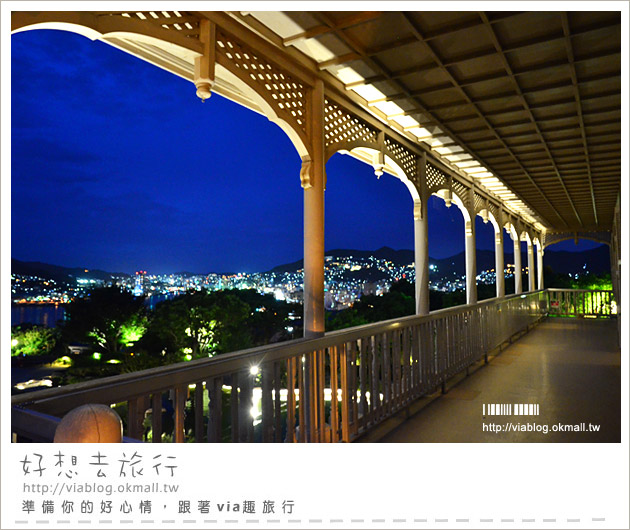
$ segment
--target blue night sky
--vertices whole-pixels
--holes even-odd
[[[303,207],[299,156],[284,133],[266,118],[216,95],[201,104],[192,84],[103,43],[65,32],[41,30],[12,35],[11,89],[12,123],[11,253],[16,259],[128,272],[142,268],[152,273],[183,271],[261,271],[302,258]],[[382,246],[413,248],[412,200],[405,185],[388,174],[377,180],[371,167],[339,153],[327,163],[326,220],[326,248],[376,249]],[[448,209],[435,197],[429,203],[430,257],[443,258],[464,250],[463,220],[456,206]],[[492,227],[478,221],[477,248],[493,249]],[[554,246],[554,250],[580,250],[597,245],[567,243]]]

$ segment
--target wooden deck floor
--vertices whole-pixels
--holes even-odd
[[[620,351],[615,320],[568,319],[549,318],[493,358],[488,365],[482,366],[449,390],[446,394],[434,399],[418,412],[404,421],[398,418],[398,426],[382,437],[364,441],[397,442],[621,442],[621,374]],[[483,404],[520,404],[540,404],[539,416],[483,416]],[[587,431],[553,430],[554,425],[586,426]],[[547,433],[535,430],[520,430],[520,425],[529,425],[548,428]],[[593,431],[589,425],[599,425],[599,431]],[[500,425],[502,432],[494,432]]]

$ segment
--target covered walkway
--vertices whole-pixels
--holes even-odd
[[[449,390],[444,396],[427,398],[425,406],[404,422],[404,412],[389,421],[401,424],[380,438],[380,442],[621,442],[621,389],[620,352],[615,319],[605,320],[567,318],[549,318],[500,353]],[[540,414],[536,416],[483,416],[483,405],[494,404],[518,404],[540,404]],[[527,424],[548,425],[548,432],[493,432],[489,430],[491,424],[512,428],[507,425]],[[589,424],[600,425],[598,432],[552,432],[552,425],[578,425],[583,423],[588,430]]]

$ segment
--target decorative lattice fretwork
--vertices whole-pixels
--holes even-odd
[[[496,206],[496,205],[491,202],[488,202],[488,208],[489,212],[493,215],[496,221],[500,224],[502,220],[500,218],[499,210]]]
[[[325,104],[325,129],[324,131],[326,147],[337,145],[343,146],[345,144],[360,143],[371,144],[376,148],[377,142],[378,131],[374,129],[358,118],[351,115],[335,104],[326,99]]]
[[[474,193],[474,211],[477,212],[485,208],[485,200],[482,196],[477,193]]]
[[[447,180],[447,176],[440,170],[431,163],[427,162],[426,165],[426,171],[427,187],[429,191],[434,191],[442,188],[446,186]]]
[[[417,162],[417,155],[406,148],[397,142],[387,137],[385,139],[385,148],[393,155],[393,159],[400,165],[409,180],[416,180]]]
[[[459,197],[467,209],[469,208],[468,193],[468,188],[464,186],[461,182],[454,180],[453,179],[452,188],[453,193]]]
[[[278,115],[295,123],[302,131],[306,133],[307,113],[307,90],[305,86],[284,70],[272,64],[265,59],[258,56],[253,50],[217,30],[217,54],[226,57],[234,67],[242,72],[257,86],[261,93],[266,93],[273,101],[277,107]]]
[[[164,29],[176,31],[188,37],[194,38],[198,38],[199,34],[199,18],[186,12],[172,11],[142,11],[130,12],[121,12],[113,13],[99,12],[98,16],[120,16],[128,18],[135,18],[160,27]]]

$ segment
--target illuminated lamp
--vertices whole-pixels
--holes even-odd
[[[489,220],[489,214],[487,209],[484,209],[480,211],[481,216],[483,220],[484,224],[487,224]]]
[[[100,404],[88,404],[77,407],[64,416],[57,427],[53,442],[58,443],[122,443],[122,422],[118,414],[108,406]]]

